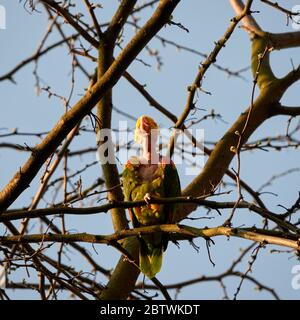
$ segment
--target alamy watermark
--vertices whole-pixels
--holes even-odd
[[[0,5],[0,29],[6,29],[6,10],[4,6],[2,5]]]
[[[117,162],[124,166],[128,160],[134,158],[143,161],[144,157],[143,150],[148,151],[151,164],[157,164],[162,161],[166,163],[170,162],[170,158],[168,152],[168,145],[171,137],[175,135],[174,152],[172,158],[173,163],[183,167],[186,175],[197,175],[204,165],[204,129],[195,129],[177,130],[165,128],[155,129],[151,129],[150,140],[140,135],[138,139],[134,139],[136,132],[128,127],[127,121],[119,121],[118,130],[104,129],[99,130],[97,137],[97,144],[98,146],[96,155],[99,162],[102,164],[108,163],[113,164]],[[193,136],[197,142],[195,146],[192,140]]]
[[[299,5],[295,5],[292,9],[292,12],[297,14],[298,15],[293,15],[292,18],[292,28],[295,30],[300,30],[300,3]]]
[[[0,265],[0,289],[5,289],[6,285],[6,271],[4,267]]]
[[[299,290],[300,288],[300,265],[294,265],[291,271],[292,274],[294,274],[293,279],[292,277],[291,285],[294,290]]]

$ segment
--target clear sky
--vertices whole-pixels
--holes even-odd
[[[42,91],[38,96],[35,89],[34,64],[30,64],[13,76],[16,84],[6,81],[0,83],[0,135],[16,128],[23,132],[38,132],[50,130],[65,110],[62,101],[55,97],[48,98],[47,92]],[[193,81],[202,58],[194,54],[178,50],[153,39],[149,47],[160,51],[163,64],[159,72],[156,67],[156,60],[145,51],[138,57],[153,67],[148,67],[139,61],[133,63],[128,70],[141,82],[147,84],[147,90],[172,112],[179,116],[183,109],[187,96],[187,88]],[[217,141],[240,113],[249,105],[252,87],[252,78],[249,70],[243,73],[244,79],[231,77],[211,66],[203,83],[203,89],[212,94],[199,93],[196,106],[201,109],[194,116],[199,118],[213,110],[222,116],[222,120],[212,119],[200,123],[197,128],[204,129],[205,141]],[[207,54],[212,50],[214,43],[222,36],[234,14],[228,2],[219,0],[203,1],[190,0],[180,2],[172,18],[188,28],[188,32],[174,26],[168,26],[161,31],[159,35]],[[199,247],[199,253],[188,243],[182,243],[179,250],[175,245],[170,244],[164,258],[163,268],[157,277],[165,284],[207,275],[216,275],[225,270],[238,255],[240,248],[244,248],[251,243],[244,240],[215,238],[215,245],[210,248],[215,267],[209,262],[205,242],[201,239],[194,241]],[[0,1],[6,10],[6,30],[0,30],[0,77],[21,61],[34,53],[47,29],[49,23],[42,8],[40,12],[29,13],[18,0]],[[291,285],[292,277],[291,268],[299,263],[291,253],[270,254],[271,246],[260,251],[251,273],[264,284],[277,290],[281,298],[300,299],[300,290],[294,290]],[[299,150],[286,149],[281,152],[268,152],[260,151],[243,153],[241,175],[255,190],[275,174],[283,172],[290,168],[299,168]],[[50,87],[51,92],[68,97],[71,89],[71,57],[63,46],[41,58],[38,65],[41,87]],[[168,128],[173,124],[147,103],[125,80],[121,78],[114,91],[114,106],[136,117],[145,114],[153,116],[162,127]],[[278,179],[265,190],[275,194],[266,193],[262,197],[269,209],[279,213],[284,211],[278,204],[289,207],[296,199],[299,191],[300,171],[296,171],[291,175]],[[218,63],[233,70],[239,70],[250,65],[250,42],[245,31],[238,28],[218,58]],[[260,1],[254,1],[253,9],[260,11],[254,15],[263,29],[272,32],[289,32],[294,30],[283,14],[261,5]],[[98,217],[67,217],[70,232],[111,233],[112,229],[109,214]],[[4,186],[27,158],[27,154],[0,147],[0,188]],[[223,294],[219,284],[213,283],[197,284],[182,290],[178,297],[182,299],[201,299],[222,298]],[[296,67],[300,62],[299,48],[272,53],[271,62],[277,76],[282,76],[292,69],[291,59]],[[252,136],[251,140],[285,133],[288,118],[278,117],[269,120]],[[119,257],[112,249],[99,244],[96,248],[98,254],[95,259],[106,268],[112,268]],[[238,298],[259,299],[272,298],[268,292],[258,292],[254,290],[254,285],[245,281]],[[12,206],[16,208],[28,205],[37,188],[43,169],[31,185]],[[70,105],[78,100],[88,85],[88,81],[80,72],[75,71],[76,82]],[[243,225],[251,226],[261,220],[246,210],[239,210],[234,221],[236,226]],[[87,133],[78,137],[71,146],[73,150],[88,146],[95,146],[95,135]],[[288,105],[299,105],[299,92],[300,86],[299,82],[288,90],[282,101]],[[119,2],[102,0],[103,9],[98,11],[99,18],[105,22]],[[97,159],[95,153],[87,156],[70,160],[72,172]],[[213,212],[215,219],[207,220],[183,221],[197,227],[214,226],[225,220]],[[7,142],[32,145],[38,142],[39,138],[22,137],[0,138],[0,143]],[[82,177],[85,188],[101,174],[98,166],[93,166]],[[7,292],[11,298],[39,298],[36,294],[20,290]],[[239,282],[237,277],[225,279],[231,299]],[[187,185],[193,177],[185,176],[183,166],[178,166],[182,186]],[[25,273],[19,272],[12,276],[15,281],[35,281],[34,275],[29,280]],[[89,267],[71,251],[70,256],[80,269]],[[123,47],[132,35],[132,27],[125,27]],[[113,116],[113,127],[117,126],[119,120],[129,120],[125,117],[115,112]],[[243,272],[247,270],[249,255],[237,270]],[[296,1],[280,1],[290,9],[300,2]],[[50,44],[60,38],[54,31],[46,42]],[[94,64],[80,58],[90,72],[95,68]],[[201,207],[193,216],[205,216],[206,211]],[[234,200],[238,196],[234,190],[225,200]],[[46,201],[51,199],[51,195],[39,205],[46,206]],[[140,24],[151,12],[147,11],[142,18]],[[32,223],[32,230],[38,230],[37,225]],[[66,27],[67,33],[73,32],[70,27]],[[236,168],[235,159],[230,166]],[[93,253],[93,248],[87,244],[88,249]],[[296,118],[292,123],[292,128],[297,122]],[[128,123],[133,128],[134,120]],[[50,249],[55,254],[56,246]],[[246,201],[252,199],[245,194]],[[89,119],[84,122],[89,127]]]

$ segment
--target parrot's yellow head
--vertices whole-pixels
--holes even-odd
[[[136,123],[136,125],[134,137],[135,142],[140,143],[142,142],[142,138],[146,136],[149,136],[154,133],[155,133],[156,136],[159,128],[157,124],[151,117],[143,115],[144,116],[139,117]]]

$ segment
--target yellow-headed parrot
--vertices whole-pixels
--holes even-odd
[[[181,195],[181,190],[179,177],[174,163],[159,155],[156,149],[156,145],[158,132],[158,127],[155,121],[151,118],[147,116],[142,116],[137,120],[135,132],[135,142],[142,144],[142,157],[133,157],[128,160],[123,171],[123,185],[125,201],[149,200],[152,195],[159,197],[175,197]],[[140,244],[139,263],[141,271],[149,278],[153,278],[161,269],[163,251],[167,249],[168,238],[166,234],[160,233],[155,233],[148,235],[139,236]],[[175,204],[148,204],[144,206],[129,209],[130,218],[132,222],[133,227],[148,226],[168,223],[172,223],[176,208]]]

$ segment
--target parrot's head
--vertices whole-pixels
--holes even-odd
[[[135,142],[139,143],[140,144],[144,144],[145,141],[149,141],[151,140],[156,143],[159,128],[157,124],[151,117],[143,115],[143,116],[139,117],[136,123],[136,125],[134,137]]]

